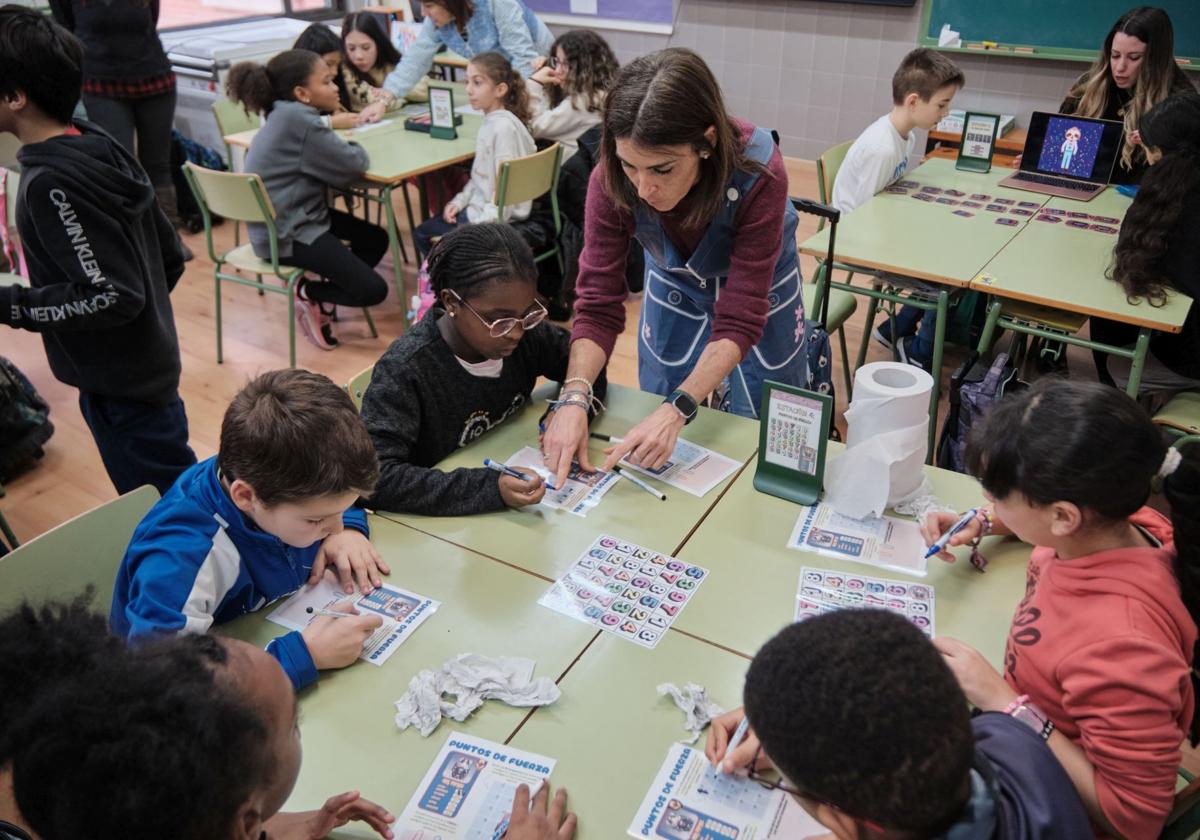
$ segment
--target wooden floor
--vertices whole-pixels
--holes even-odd
[[[259,296],[252,290],[224,285],[225,363],[216,364],[212,263],[205,252],[203,235],[185,237],[196,255],[172,296],[183,361],[181,391],[190,422],[191,444],[201,460],[215,453],[223,411],[239,387],[260,372],[281,367],[287,364],[286,302],[282,295]],[[36,334],[4,328],[0,333],[0,353],[10,358],[31,380],[52,406],[51,418],[57,429],[37,467],[10,483],[0,507],[22,542],[115,496],[89,432],[79,413],[76,390],[58,382],[49,370],[40,338]],[[360,312],[344,309],[336,331],[342,346],[328,353],[308,343],[297,331],[298,365],[325,374],[340,384],[374,362],[403,328],[402,312],[393,288],[387,300],[372,311],[381,336],[371,339]],[[635,297],[628,302],[627,328],[619,341],[609,369],[610,380],[636,386],[636,319],[640,300]],[[814,163],[788,160],[792,195],[817,198]],[[861,337],[865,302],[846,329],[852,352]],[[228,223],[217,229],[217,249],[228,248],[232,241],[232,226]],[[802,217],[798,236],[802,241],[816,229],[813,217]],[[949,347],[945,371],[952,371],[965,353]],[[888,358],[887,351],[873,343],[869,360]],[[804,276],[812,277],[813,261],[804,259]],[[844,408],[844,389],[838,390],[839,419]],[[1075,369],[1087,367],[1083,356],[1072,362]],[[411,291],[415,270],[405,265]],[[391,281],[390,264],[385,262],[380,269]],[[834,381],[841,383],[839,359]]]

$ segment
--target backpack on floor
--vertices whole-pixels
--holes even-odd
[[[0,355],[0,481],[7,482],[26,469],[32,461],[43,456],[43,446],[55,431],[48,417],[50,407],[25,376],[7,359]]]
[[[951,378],[948,412],[936,450],[936,466],[958,472],[965,472],[965,449],[971,428],[980,422],[994,404],[1006,394],[1028,386],[1017,377],[1017,372],[1007,353],[999,353],[989,366],[982,362],[977,351],[973,353],[956,369]]]

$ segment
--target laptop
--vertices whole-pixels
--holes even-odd
[[[1020,164],[1020,171],[1000,181],[998,185],[1034,192],[1087,201],[1103,190],[1108,184],[1123,142],[1123,126],[1122,122],[1069,116],[1055,113],[1033,112]]]

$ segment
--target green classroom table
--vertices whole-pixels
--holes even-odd
[[[1009,624],[1024,590],[1029,547],[1013,540],[988,537],[981,548],[989,563],[983,575],[968,563],[968,550],[958,550],[959,561],[951,565],[934,558],[929,561],[927,577],[922,578],[785,547],[800,512],[800,505],[755,491],[753,484],[754,463],[747,467],[679,553],[680,559],[709,568],[710,574],[677,619],[673,628],[750,657],[765,641],[793,620],[800,569],[805,566],[876,577],[931,584],[935,591],[935,633],[957,637],[975,646],[994,664],[1000,667]],[[944,503],[963,511],[984,501],[978,482],[967,476],[926,466],[934,494]],[[844,450],[841,444],[829,443],[830,461]]]
[[[297,811],[319,807],[331,795],[355,788],[398,815],[447,737],[454,729],[499,742],[506,741],[529,711],[490,701],[463,723],[447,720],[426,739],[412,728],[400,733],[394,722],[394,704],[418,670],[438,668],[456,655],[471,652],[489,655],[525,656],[537,660],[536,676],[560,677],[594,637],[596,629],[535,605],[547,587],[541,579],[373,515],[370,520],[372,541],[391,567],[390,583],[442,602],[440,607],[381,667],[360,661],[343,670],[324,672],[317,684],[302,691],[300,702],[304,760],[301,775],[286,808]],[[287,631],[267,620],[270,607],[217,628],[221,632],[261,646]],[[335,837],[375,837],[363,824],[353,824],[335,833]]]
[[[1046,331],[1013,323],[1013,318],[1000,319],[1010,310],[1028,302],[1086,316],[1100,317],[1140,327],[1139,341],[1132,351],[1070,336],[1056,335],[1052,337],[1093,349],[1099,349],[1133,359],[1134,366],[1127,391],[1135,397],[1151,331],[1180,333],[1192,301],[1187,295],[1171,293],[1165,306],[1155,307],[1146,302],[1131,304],[1119,284],[1105,277],[1118,235],[1068,227],[1066,223],[1034,222],[1029,223],[1016,238],[989,260],[972,281],[971,288],[993,297],[980,348],[987,351],[996,325],[1034,335],[1044,335]],[[1045,207],[1122,219],[1132,201],[1110,187],[1087,203],[1056,197],[1052,198]]]
[[[514,746],[558,759],[551,780],[552,788],[567,787],[569,808],[579,814],[578,840],[623,838],[673,741],[686,739],[683,714],[669,698],[657,696],[656,685],[670,681],[682,687],[687,681],[703,684],[712,700],[730,709],[741,705],[741,688],[749,660],[671,631],[654,650],[646,650],[604,633],[588,648],[560,683],[564,695],[556,704],[536,710],[510,741]],[[702,749],[705,735],[695,743]]]
[[[699,498],[649,478],[645,479],[669,497],[664,503],[627,481],[618,481],[584,519],[566,512],[537,507],[471,516],[443,517],[379,512],[395,521],[554,581],[600,533],[609,533],[663,553],[673,553],[720,496],[732,477]],[[543,388],[535,393],[533,403],[497,428],[442,461],[439,468],[481,467],[483,459],[505,460],[523,446],[538,447],[537,420],[545,409],[545,396],[553,392]],[[705,446],[744,464],[757,451],[758,425],[756,421],[702,408],[696,420],[685,428],[681,436],[690,442]],[[625,433],[661,403],[662,397],[621,386],[609,385],[608,408],[591,427],[594,431],[616,435]],[[603,463],[604,442],[593,440],[589,449],[594,467]]]

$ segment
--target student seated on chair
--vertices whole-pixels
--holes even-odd
[[[983,711],[1004,709],[1018,698],[1049,722],[1047,743],[1069,773],[1099,833],[1129,838],[1157,838],[1173,803],[1183,738],[1198,741],[1196,651],[1200,590],[1200,443],[1167,450],[1160,430],[1135,401],[1117,389],[1099,383],[1043,378],[1030,390],[1002,399],[972,432],[965,463],[992,503],[949,541],[960,546],[986,533],[1011,534],[1034,547],[1028,567],[1026,589],[1009,631],[1002,676],[972,648],[954,639],[935,639],[971,702]],[[930,545],[958,518],[954,513],[933,513],[923,523],[923,534]],[[1163,491],[1171,518],[1145,505],[1153,492]]]
[[[369,504],[376,509],[440,515],[473,514],[539,503],[546,487],[535,474],[526,482],[482,467],[440,471],[435,464],[522,409],[540,375],[560,382],[566,378],[570,336],[563,328],[543,322],[548,312],[536,297],[537,274],[529,246],[510,225],[481,224],[451,231],[435,246],[428,259],[430,281],[438,302],[415,327],[395,341],[376,365],[363,400],[362,414],[380,459],[380,478]],[[586,381],[567,382],[565,410],[591,414],[593,389]],[[605,381],[603,372],[594,386],[594,396],[604,397]],[[491,452],[495,460],[509,453]]]
[[[344,591],[372,591],[389,569],[369,542],[366,516],[355,500],[373,492],[379,469],[371,441],[349,396],[325,376],[296,369],[264,373],[240,390],[224,415],[218,454],[190,469],[148,513],[135,532],[117,575],[110,618],[114,632],[130,637],[207,632],[212,626],[256,610],[335,570]],[[318,618],[303,631],[287,633],[267,646],[298,689],[316,679],[318,670],[353,664],[364,641],[382,621],[375,615],[340,619]]]
[[[266,67],[246,61],[231,68],[228,83],[228,97],[263,115],[265,122],[252,141],[245,160],[245,172],[260,174],[275,210],[280,263],[309,270],[323,279],[318,281],[307,278],[296,284],[296,316],[306,337],[319,348],[331,351],[336,345],[327,308],[335,306],[366,307],[380,304],[387,295],[387,284],[373,269],[388,250],[389,238],[383,228],[328,206],[328,188],[346,188],[362,178],[369,164],[367,152],[356,143],[343,141],[320,116],[338,108],[338,93],[333,74],[318,54],[290,49],[272,58]],[[261,259],[271,259],[269,237],[265,224],[249,223],[247,231],[255,253]]]
[[[485,52],[472,57],[467,68],[467,94],[470,105],[486,114],[477,136],[476,149],[469,182],[444,208],[441,216],[424,220],[414,232],[414,239],[422,254],[428,255],[434,239],[463,224],[502,221],[520,221],[530,216],[532,201],[504,207],[503,220],[494,201],[500,165],[505,161],[533,154],[537,149],[527,126],[530,118],[528,97],[525,82],[504,56],[496,52]]]
[[[833,189],[832,204],[845,214],[855,210],[873,196],[902,178],[910,166],[920,162],[927,134],[948,112],[952,100],[965,81],[962,71],[950,59],[931,49],[919,48],[907,53],[892,78],[893,109],[869,126],[853,143],[837,173]],[[905,306],[895,318],[899,342],[897,349],[902,360],[926,368],[932,361],[935,320],[917,307]],[[890,348],[893,342],[889,320],[872,332],[876,339]],[[917,326],[922,320],[925,324],[917,336]]]
[[[180,353],[169,294],[185,269],[179,239],[156,201],[154,189],[139,161],[100,128],[71,116],[80,97],[82,48],[77,38],[39,12],[10,5],[0,9],[0,132],[13,133],[23,145],[17,155],[22,172],[16,220],[27,262],[30,285],[0,286],[0,324],[41,333],[51,370],[59,380],[78,389],[81,412],[91,431],[108,474],[119,494],[149,483],[164,494],[178,475],[194,463],[184,406],[179,397]]]
[[[536,71],[527,82],[530,98],[531,117],[529,128],[535,139],[562,144],[562,164],[577,152],[579,137],[592,128],[600,126],[602,106],[619,68],[618,62],[610,46],[604,38],[592,30],[580,29],[566,32],[555,40],[549,57],[540,57],[534,62]]]
[[[1066,772],[1021,710],[1015,716],[994,710],[971,718],[962,690],[935,647],[907,619],[880,609],[855,609],[825,614],[785,628],[759,650],[745,675],[744,706],[712,721],[705,754],[727,774],[746,768],[757,782],[785,790],[837,840],[925,840],[1081,840],[1092,836],[1084,810]],[[748,715],[751,732],[731,755],[725,750],[736,726]]]

